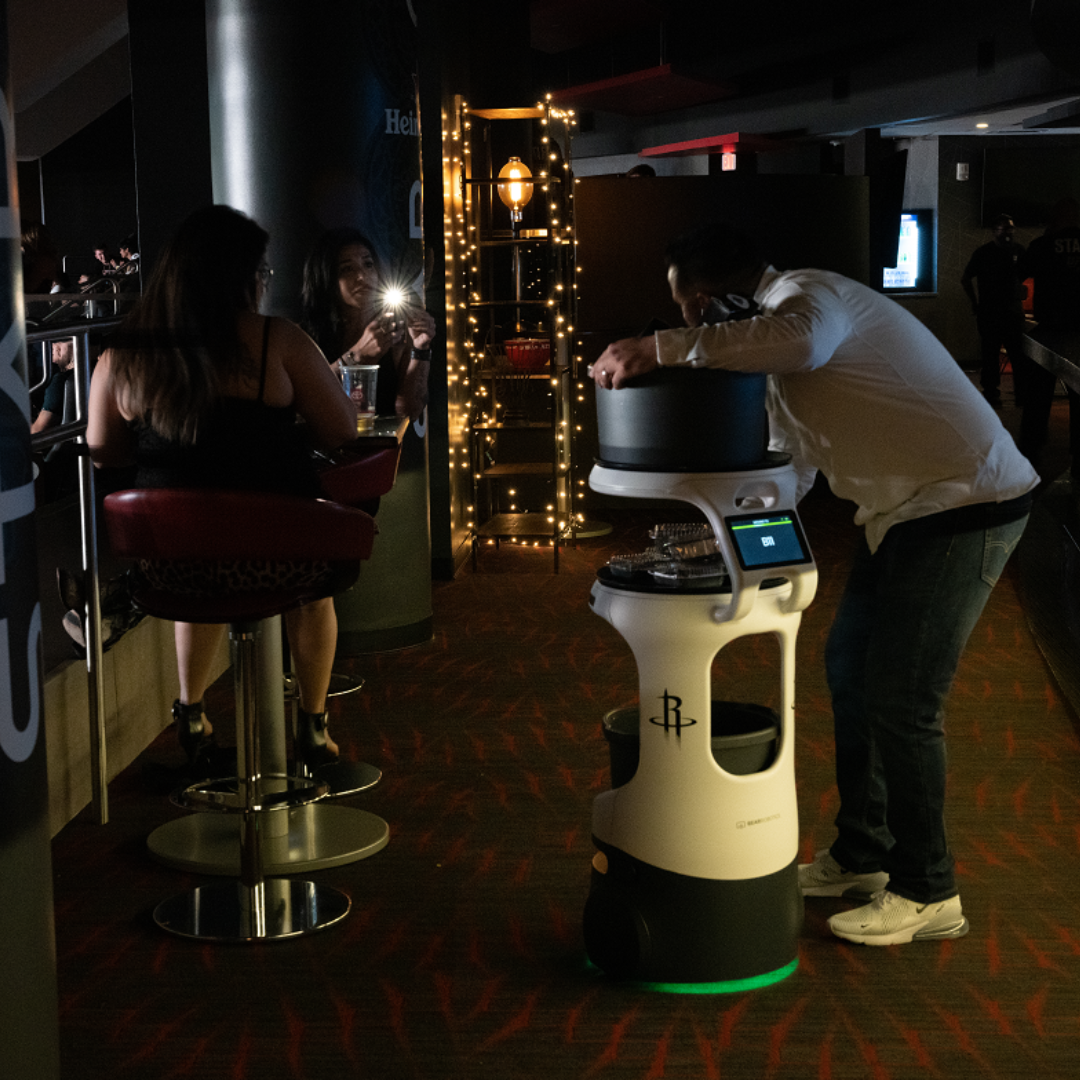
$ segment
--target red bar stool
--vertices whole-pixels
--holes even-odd
[[[348,914],[350,898],[334,888],[306,881],[265,876],[263,834],[270,819],[280,813],[309,806],[328,792],[325,783],[264,770],[260,742],[256,639],[262,622],[317,598],[321,591],[311,586],[282,586],[269,583],[265,588],[208,595],[185,593],[147,585],[134,589],[134,601],[145,613],[168,620],[201,623],[227,623],[234,652],[238,776],[234,781],[197,784],[186,790],[187,801],[194,807],[238,816],[238,881],[202,886],[159,903],[154,918],[162,928],[182,936],[218,941],[246,941],[293,937],[330,926]],[[369,514],[328,501],[254,492],[170,489],[138,489],[110,494],[103,503],[107,529],[115,554],[127,558],[212,563],[256,557],[274,561],[323,559],[341,566],[343,584],[356,577],[361,560],[369,558],[376,526]]]

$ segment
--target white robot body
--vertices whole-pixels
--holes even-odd
[[[632,777],[594,800],[593,835],[599,851],[585,915],[586,946],[593,961],[609,973],[653,980],[686,982],[743,981],[794,969],[802,910],[796,875],[798,825],[794,775],[794,691],[795,645],[801,614],[816,592],[817,572],[794,511],[797,474],[785,463],[732,473],[661,473],[596,465],[589,484],[599,492],[635,498],[675,498],[694,504],[707,516],[728,571],[730,592],[644,590],[601,576],[593,586],[590,606],[631,645],[639,673],[638,762]],[[724,769],[714,753],[712,664],[719,651],[739,637],[772,633],[781,653],[780,702],[775,752],[761,769],[740,775]]]
[[[631,781],[595,799],[592,832],[599,839],[659,868],[700,878],[737,879],[762,876],[789,864],[797,852],[798,827],[794,785],[794,644],[801,613],[780,610],[791,597],[791,585],[762,591],[748,616],[736,623],[714,621],[722,596],[671,596],[614,591],[597,581],[592,590],[593,610],[619,631],[631,647],[637,661],[640,688],[639,765]],[[774,632],[781,644],[782,678],[779,743],[773,763],[763,772],[736,776],[721,769],[712,750],[710,669],[715,654],[738,636]]]

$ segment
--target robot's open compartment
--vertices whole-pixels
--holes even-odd
[[[775,759],[780,731],[778,714],[766,706],[713,700],[711,707],[711,741],[714,760],[725,772],[735,775],[748,775],[766,770]],[[604,735],[609,747],[612,787],[622,786],[632,778],[638,767],[640,750],[640,714],[637,706],[629,706],[607,712],[602,721]]]

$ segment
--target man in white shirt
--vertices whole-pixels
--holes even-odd
[[[769,374],[770,448],[791,453],[806,491],[819,469],[835,494],[857,504],[856,522],[866,529],[828,640],[826,666],[834,709],[837,780],[841,798],[836,842],[800,869],[800,884],[806,896],[843,896],[872,902],[829,919],[834,934],[847,940],[880,945],[963,936],[967,931],[944,824],[945,772],[943,705],[966,642],[1023,529],[1038,476],[1018,450],[996,415],[937,339],[912,315],[875,291],[835,273],[808,269],[780,273],[763,261],[749,238],[726,225],[711,225],[674,241],[668,250],[669,282],[689,327],[616,342],[596,362],[591,373],[601,393],[661,366],[715,367]],[[730,296],[759,306],[753,318],[704,325],[717,300]]]

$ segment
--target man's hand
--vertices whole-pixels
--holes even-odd
[[[646,337],[622,339],[609,346],[588,372],[598,386],[617,390],[628,380],[649,373],[658,367],[655,336],[651,335]]]

